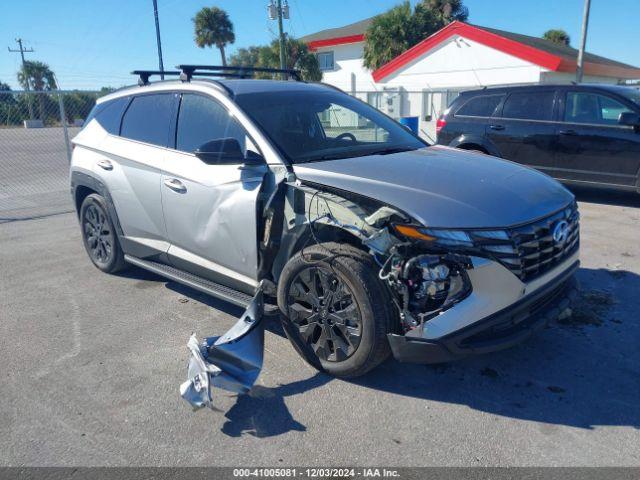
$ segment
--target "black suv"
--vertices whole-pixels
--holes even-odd
[[[625,86],[580,84],[576,85],[546,85],[494,88],[463,92],[437,121],[438,144],[478,151],[537,168],[562,181],[640,191],[640,90]]]

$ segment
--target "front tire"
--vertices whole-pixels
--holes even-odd
[[[360,376],[377,366],[387,358],[390,352],[387,336],[392,330],[394,314],[389,293],[377,276],[378,267],[369,255],[349,245],[328,242],[306,248],[292,257],[284,268],[278,286],[278,304],[283,316],[284,330],[298,353],[311,365],[332,375],[345,378]]]
[[[114,273],[125,268],[126,264],[123,252],[119,243],[113,223],[108,213],[108,209],[104,198],[97,194],[90,194],[83,200],[80,210],[80,222],[84,246],[93,264],[102,271],[108,273]]]

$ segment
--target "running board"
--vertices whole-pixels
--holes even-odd
[[[124,258],[127,262],[144,269],[212,296],[229,302],[233,304],[245,308],[253,301],[251,296],[204,278],[186,272],[171,266],[149,260],[145,260],[125,254]]]

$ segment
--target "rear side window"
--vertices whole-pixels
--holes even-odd
[[[168,141],[173,95],[169,93],[153,94],[134,97],[131,103],[124,114],[120,135],[130,139],[165,147]]]
[[[631,112],[631,110],[619,102],[607,96],[593,93],[583,92],[567,92],[564,117],[565,122],[591,124],[616,125],[620,114],[624,112]]]
[[[461,108],[456,111],[456,116],[491,117],[495,110],[500,103],[504,95],[484,95],[475,97],[466,102]]]
[[[512,93],[506,100],[503,107],[502,117],[507,118],[531,120],[551,120],[553,111],[554,91],[545,91],[543,92],[524,92]]]
[[[129,97],[122,97],[110,101],[101,103],[95,106],[85,121],[85,125],[88,125],[94,119],[104,130],[113,135],[118,135],[123,111],[126,107],[129,101]]]
[[[176,149],[187,152],[192,152],[205,143],[212,140],[227,138],[234,138],[238,140],[242,150],[246,152],[246,134],[244,129],[229,113],[225,108],[213,99],[198,94],[183,94],[179,110],[176,139]]]

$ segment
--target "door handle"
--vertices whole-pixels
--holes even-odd
[[[183,183],[177,179],[175,178],[168,178],[164,180],[165,187],[166,186],[172,190],[177,192],[180,193],[185,193],[187,190]]]
[[[500,131],[504,130],[506,128],[502,125],[490,125],[489,128],[493,130]]]
[[[104,159],[97,161],[97,165],[103,169],[108,171],[113,170],[113,166],[111,162],[108,160]]]
[[[560,130],[559,133],[560,135],[573,136],[574,136],[578,134],[577,131],[576,131],[572,129],[569,129],[565,130]]]

